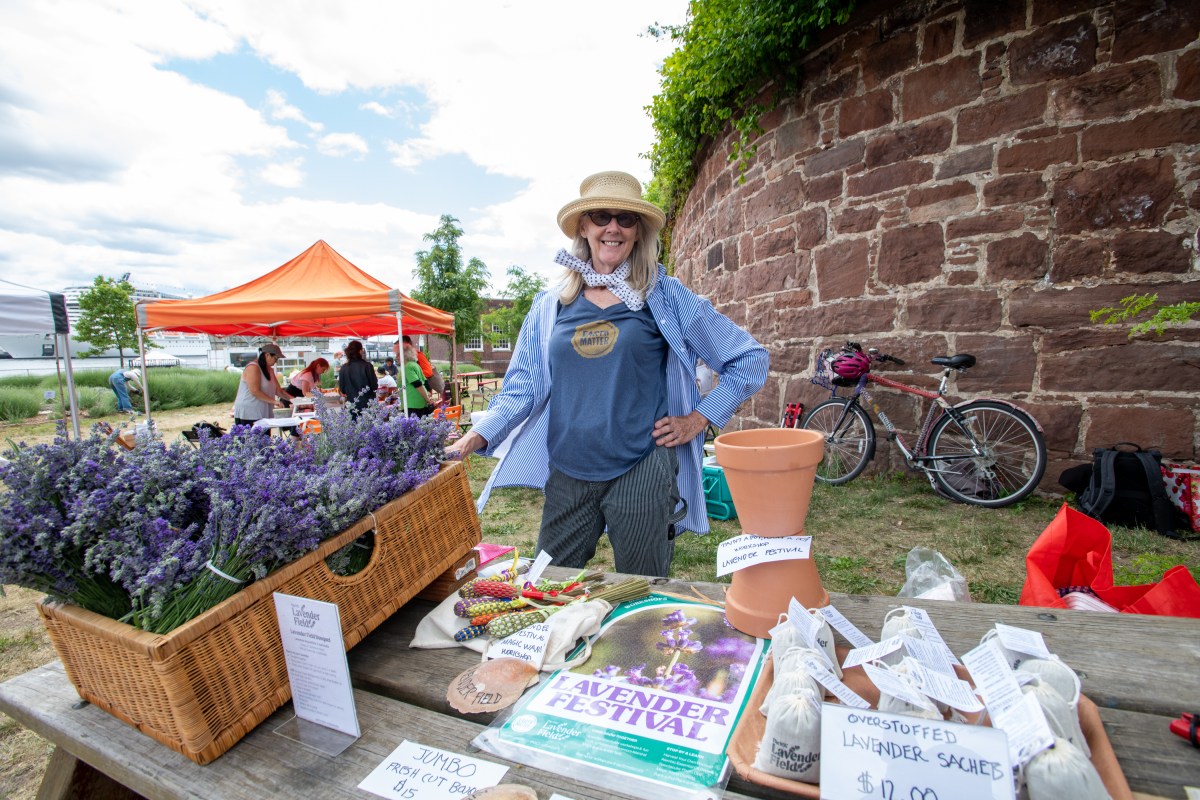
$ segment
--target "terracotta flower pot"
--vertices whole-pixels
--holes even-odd
[[[823,456],[825,439],[819,432],[803,429],[768,428],[732,432],[716,437],[716,460],[722,468],[744,533],[767,537],[803,535],[817,467]],[[829,597],[822,584],[810,550],[810,558],[761,563],[736,571],[726,599],[726,614],[732,626],[744,632],[766,639],[793,596],[806,607],[829,605]]]

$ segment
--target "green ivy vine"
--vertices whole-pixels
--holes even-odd
[[[729,124],[738,133],[729,158],[746,168],[755,151],[754,138],[762,132],[758,120],[780,99],[799,86],[802,76],[799,59],[811,45],[814,33],[832,24],[847,21],[856,0],[690,0],[687,22],[678,26],[654,25],[649,32],[657,38],[668,37],[679,44],[660,69],[662,87],[648,108],[657,135],[650,156],[657,191],[669,212],[678,207],[695,181],[697,154],[706,137],[718,137]],[[768,79],[776,81],[776,92],[764,102],[759,96]]]

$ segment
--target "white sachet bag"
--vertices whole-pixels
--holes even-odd
[[[1084,753],[1065,739],[1056,739],[1053,746],[1035,755],[1023,769],[1026,790],[1030,800],[1112,800],[1096,769]]]
[[[776,696],[770,707],[764,732],[754,763],[755,768],[772,775],[817,785],[820,777],[821,698],[809,690],[802,690],[793,694]]]
[[[1021,687],[1023,693],[1033,695],[1041,708],[1055,737],[1067,740],[1080,749],[1086,757],[1090,758],[1090,748],[1086,741],[1081,728],[1076,707],[1071,706],[1050,683],[1039,677],[1034,677]]]
[[[909,616],[907,610],[903,608],[897,608],[888,612],[885,616],[879,639],[881,642],[898,635],[905,635],[917,639],[924,639],[921,630]]]
[[[797,659],[787,659],[785,672],[774,672],[773,682],[766,694],[759,710],[765,716],[769,714],[769,707],[774,698],[778,696],[791,694],[806,689],[811,691],[822,699],[824,695],[824,689],[820,684]],[[812,654],[816,652],[805,648],[793,648],[803,653]]]
[[[1035,674],[1045,682],[1049,684],[1074,708],[1078,706],[1081,689],[1080,679],[1076,673],[1057,656],[1052,655],[1049,659],[1030,658],[1023,661],[1017,666],[1017,671]]]
[[[612,605],[603,599],[595,599],[570,604],[550,616],[548,622],[550,630],[540,670],[544,672],[552,672],[561,669],[569,669],[587,660],[591,654],[591,637],[598,633],[604,619],[612,609]],[[585,640],[585,646],[577,657],[568,661],[564,660],[581,638]]]
[[[780,672],[782,658],[787,651],[794,647],[804,647],[799,631],[795,625],[791,624],[786,613],[781,613],[778,618],[777,625],[770,629],[772,661],[776,675]]]
[[[819,622],[820,626],[815,637],[817,645],[823,650],[831,665],[832,670],[838,678],[843,678],[843,672],[838,660],[835,646],[833,630],[828,620],[815,609],[807,609],[808,613]]]

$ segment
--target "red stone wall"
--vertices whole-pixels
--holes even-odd
[[[1015,400],[1034,413],[1044,428],[1052,459],[1043,488],[1052,489],[1062,467],[1088,459],[1091,448],[1129,439],[1179,458],[1197,458],[1200,399],[1200,325],[1129,340],[1127,328],[1091,325],[1088,312],[1138,292],[1157,292],[1165,302],[1200,299],[1197,250],[1200,215],[1200,2],[1061,0],[868,3],[805,58],[804,88],[764,118],[756,157],[740,181],[726,139],[703,153],[698,180],[675,220],[672,244],[675,274],[756,336],[772,353],[770,380],[741,410],[733,428],[777,424],[787,401],[817,402],[826,394],[809,383],[817,352],[851,339],[902,357],[909,365],[888,372],[922,386],[934,385],[933,356],[969,351],[980,361],[956,386],[959,396],[996,395]],[[913,398],[881,389],[881,405],[904,432],[919,426]],[[895,448],[881,443],[876,461],[884,468],[900,468]]]

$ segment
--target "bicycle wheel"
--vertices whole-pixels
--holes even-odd
[[[1043,476],[1047,463],[1047,453],[1044,440],[1033,419],[1025,412],[1002,403],[991,401],[974,401],[957,408],[964,420],[965,427],[949,414],[942,415],[931,431],[928,443],[929,468],[936,483],[946,495],[960,502],[987,507],[1001,507],[1020,501],[1034,490]]]
[[[823,433],[826,444],[824,457],[817,469],[816,478],[823,483],[838,485],[846,483],[861,474],[874,454],[875,444],[875,432],[872,423],[864,410],[856,404],[851,405],[849,399],[830,399],[817,404],[804,419],[802,427]]]

